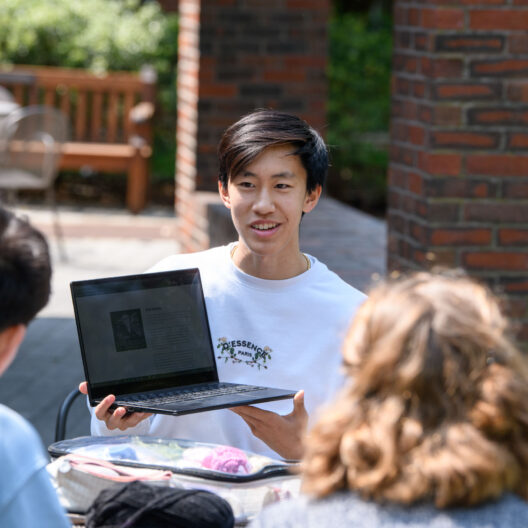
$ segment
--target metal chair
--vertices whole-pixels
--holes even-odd
[[[55,442],[65,439],[66,431],[66,425],[69,412],[71,407],[74,402],[82,393],[76,388],[75,388],[65,397],[58,411],[56,420],[55,435]]]
[[[23,189],[35,189],[45,191],[47,201],[54,213],[54,229],[58,242],[60,255],[64,260],[65,256],[62,244],[62,231],[59,224],[55,196],[54,183],[58,173],[58,165],[60,158],[62,144],[68,139],[68,122],[66,116],[58,110],[47,106],[29,106],[15,109],[0,120],[0,190],[7,194],[9,199],[13,198],[17,191]]]

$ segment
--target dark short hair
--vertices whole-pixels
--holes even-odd
[[[51,266],[48,245],[43,235],[25,220],[4,209],[0,208],[0,331],[18,324],[28,324],[34,317],[47,303],[50,295]]]
[[[307,174],[307,191],[310,192],[318,186],[323,186],[326,176],[329,164],[327,147],[319,134],[303,120],[296,116],[286,113],[273,110],[257,110],[243,117],[224,132],[218,147],[219,167],[219,179],[225,188],[231,175],[237,174],[249,164],[268,147],[291,144],[295,149],[293,155],[298,155]]]

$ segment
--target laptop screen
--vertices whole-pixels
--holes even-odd
[[[200,277],[198,269],[189,269],[166,272],[72,282],[71,288],[83,362],[93,398],[111,394],[124,394],[208,381],[214,381],[218,379]]]

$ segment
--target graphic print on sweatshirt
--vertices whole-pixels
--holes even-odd
[[[271,362],[271,357],[272,349],[267,346],[263,347],[246,340],[229,340],[225,337],[220,337],[216,346],[218,350],[217,360],[222,360],[226,363],[230,361],[235,364],[240,363],[244,363],[252,367],[267,369],[268,367],[267,363]]]

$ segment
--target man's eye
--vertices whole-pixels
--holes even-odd
[[[287,189],[291,187],[290,185],[284,183],[280,183],[276,185],[276,188],[281,189]]]
[[[239,182],[238,186],[245,188],[249,188],[253,187],[253,184],[251,182],[245,181]]]

